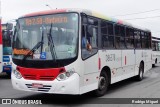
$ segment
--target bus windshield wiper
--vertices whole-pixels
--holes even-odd
[[[25,59],[33,53],[34,53],[35,50],[39,48],[39,47],[43,45],[43,44],[42,40],[41,42],[39,42],[26,54],[22,60],[25,61]]]
[[[25,59],[33,53],[34,53],[35,49],[36,51],[41,45],[41,52],[42,54],[43,45],[44,41],[43,43],[44,39],[43,41],[44,36],[43,25],[42,28],[42,36],[41,41],[36,44],[24,57],[23,59],[22,59],[24,63]]]
[[[52,57],[56,63],[56,57],[57,57],[54,44],[53,38],[51,32],[52,34],[52,22],[51,25],[48,36],[48,46],[50,46],[50,49]]]

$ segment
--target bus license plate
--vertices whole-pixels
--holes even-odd
[[[42,88],[43,86],[43,84],[36,83],[32,83],[32,87],[35,88]]]

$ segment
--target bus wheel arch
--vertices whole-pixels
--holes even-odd
[[[109,84],[111,84],[111,71],[109,67],[107,66],[106,66],[102,68],[101,73],[104,72],[106,72],[107,76],[108,76]]]
[[[110,85],[110,80],[111,76],[110,75],[110,71],[109,67],[105,67],[101,70],[98,83],[98,90],[97,88],[94,92],[97,97],[103,96],[107,91],[108,89],[109,83]]]
[[[139,65],[139,72],[136,78],[137,78],[138,81],[141,81],[143,79],[144,69],[144,61],[141,61]]]

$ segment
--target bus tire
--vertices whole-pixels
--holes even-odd
[[[157,64],[157,59],[156,57],[155,64]]]
[[[152,64],[152,67],[155,67],[155,64],[157,64],[157,59],[156,57],[155,62],[156,63]]]
[[[97,88],[94,92],[96,97],[99,97],[104,95],[107,91],[109,84],[109,80],[106,72],[104,71],[102,71],[100,75],[98,85],[98,90]]]
[[[144,69],[144,65],[141,63],[139,69],[139,73],[137,77],[138,82],[139,81],[143,80]]]

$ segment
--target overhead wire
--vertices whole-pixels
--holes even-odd
[[[138,12],[131,13],[125,14],[115,15],[111,17],[125,16],[129,16],[139,14],[147,13],[156,11],[160,10],[160,9],[153,9],[151,10],[150,10]],[[158,18],[160,17],[158,14],[157,16],[145,17],[129,18],[125,19],[122,20],[140,20],[145,19]],[[160,31],[153,31],[151,32],[155,34],[156,32],[156,34],[160,32]]]
[[[146,13],[156,11],[160,10],[160,9],[152,9],[154,10],[150,10],[138,12],[125,14],[115,15],[111,17],[123,16],[126,16],[138,14]]]
[[[151,12],[160,10],[160,9],[154,9],[150,10],[138,12],[126,14],[116,15],[111,17],[120,16],[127,16],[131,15],[140,14]],[[141,19],[155,18],[160,17],[160,16],[154,16],[150,17],[143,17],[133,18],[123,19],[126,20],[137,20],[138,18],[138,20]]]
[[[160,16],[154,16],[150,17],[144,17],[140,18],[142,17],[138,18],[134,18],[124,19],[122,20],[136,20],[145,19],[152,18],[156,18],[160,17]]]

